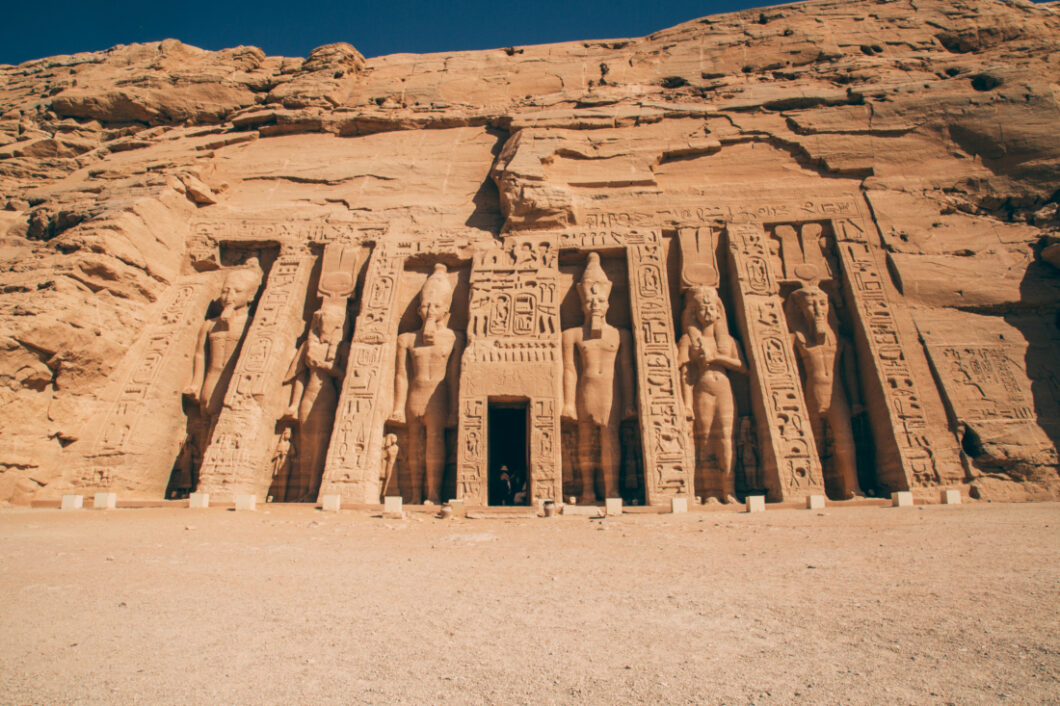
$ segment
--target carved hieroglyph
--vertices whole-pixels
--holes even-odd
[[[125,489],[157,497],[163,496],[184,431],[181,424],[162,425],[152,422],[158,419],[183,419],[180,392],[191,375],[192,346],[212,296],[211,273],[189,275],[177,282],[159,305],[160,315],[137,344],[132,347],[117,377],[118,381],[104,399],[110,402],[99,414],[89,417],[83,437],[94,440],[73,483],[81,487]]]
[[[926,486],[961,482],[964,474],[952,442],[930,424],[922,384],[930,378],[926,371],[919,375],[913,368],[914,349],[918,344],[910,322],[903,328],[902,319],[907,317],[895,300],[875,250],[876,237],[870,238],[870,226],[858,217],[833,222],[837,241],[836,248],[844,278],[844,290],[856,313],[855,322],[862,382],[876,446],[876,474],[881,485],[888,490],[904,490],[913,485]]]
[[[761,225],[733,223],[727,227],[728,247],[736,300],[737,316],[744,339],[752,383],[752,403],[757,424],[760,469],[770,500],[776,501],[824,493],[824,483],[820,459],[817,455],[797,366],[764,231]]]
[[[629,288],[636,357],[638,410],[641,428],[645,486],[645,501],[649,504],[663,504],[668,497],[691,495],[693,488],[694,458],[691,429],[684,412],[671,304],[665,266],[666,259],[659,232],[629,235],[626,249],[630,284]]]
[[[366,273],[360,314],[357,318],[348,357],[347,370],[338,404],[319,495],[338,494],[347,502],[378,502],[379,495],[384,423],[389,413],[398,322],[397,299],[399,279],[404,265],[404,255],[394,253],[385,245],[377,245],[371,255]]]
[[[476,253],[472,263],[467,346],[461,368],[461,394],[457,457],[457,496],[472,504],[486,504],[488,497],[488,413],[490,397],[527,404],[529,419],[529,496],[532,502],[560,499],[562,491],[559,414],[559,337],[560,333],[557,255],[553,238],[514,238],[507,248],[488,247]]]
[[[282,391],[284,372],[288,366],[295,342],[304,325],[302,314],[312,264],[312,256],[296,251],[281,254],[273,264],[246,336],[224,400],[224,406],[214,426],[209,447],[205,451],[199,478],[199,490],[220,497],[226,497],[241,493],[252,493],[264,497],[271,483],[269,462],[276,439],[275,424],[288,404]]]

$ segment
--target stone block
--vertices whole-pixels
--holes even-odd
[[[321,510],[328,512],[338,512],[341,508],[341,496],[338,494],[327,494],[322,496],[321,501]]]
[[[237,494],[235,497],[235,509],[238,511],[254,511],[256,508],[256,495],[250,494]]]
[[[568,504],[563,506],[562,510],[562,514],[567,515],[573,515],[593,517],[599,517],[604,515],[604,509],[594,505],[574,505]]]
[[[950,489],[952,490],[944,490],[940,492],[940,501],[942,504],[953,505],[961,504],[961,494],[959,490]]]
[[[826,496],[822,495],[811,495],[806,497],[806,509],[824,509],[826,505]]]
[[[448,504],[452,509],[453,517],[458,518],[465,518],[467,513],[466,505],[463,499],[451,499]]]
[[[675,514],[682,513],[686,513],[688,510],[688,499],[685,497],[671,497],[671,512]]]
[[[621,498],[607,498],[605,501],[605,514],[609,516],[616,515],[621,515],[623,512],[623,502]]]
[[[759,495],[746,496],[745,502],[746,508],[746,512],[750,513],[755,512],[765,512],[765,496]]]
[[[192,492],[189,497],[189,508],[193,508],[200,509],[209,507],[210,494],[203,492]]]
[[[388,496],[384,498],[384,509],[383,516],[389,518],[404,518],[403,508],[403,501],[401,496]]]
[[[912,492],[908,491],[897,491],[892,493],[892,505],[895,507],[911,507],[914,505]]]
[[[70,494],[72,495],[62,495],[61,506],[61,510],[78,510],[83,508],[84,497],[81,495]]]
[[[93,508],[99,510],[116,509],[117,494],[109,492],[102,492],[100,493],[95,493],[93,503]]]

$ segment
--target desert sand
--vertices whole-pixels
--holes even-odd
[[[261,505],[256,512],[167,508],[110,511],[4,510],[0,513],[0,701],[13,704],[504,703],[1056,703],[1060,698],[1060,504],[974,504],[901,508],[828,506],[824,511],[785,509],[749,514],[726,509],[591,519],[584,517],[440,520],[423,513],[392,521],[354,510],[330,515],[305,505]]]

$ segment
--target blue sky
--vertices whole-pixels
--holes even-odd
[[[356,0],[262,0],[256,3],[234,3],[221,0],[102,0],[58,0],[40,5],[33,2],[9,2],[0,17],[0,63],[14,64],[46,56],[104,49],[116,44],[155,41],[171,37],[210,50],[246,44],[262,47],[269,55],[305,56],[312,48],[335,41],[348,41],[367,56],[404,52],[456,51],[586,39],[640,36],[701,16],[775,3],[765,0],[523,0],[512,2],[493,0],[378,0],[371,2]]]

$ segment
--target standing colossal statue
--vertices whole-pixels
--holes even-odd
[[[724,502],[736,502],[734,476],[734,426],[736,410],[729,372],[746,373],[747,369],[738,343],[729,333],[727,321],[721,300],[715,287],[701,285],[690,288],[686,293],[686,303],[683,316],[684,333],[678,343],[678,358],[682,374],[682,390],[687,418],[693,421],[697,468],[705,465],[712,455],[716,460],[720,483],[710,481],[708,490]]]
[[[805,283],[791,295],[804,324],[792,334],[794,347],[800,358],[805,376],[804,392],[814,438],[821,456],[825,456],[827,446],[826,440],[830,438],[834,474],[840,486],[837,491],[844,500],[861,494],[857,475],[855,445],[852,428],[852,414],[861,413],[851,344],[837,333],[838,323],[829,303],[828,295],[815,284]]]
[[[562,331],[563,363],[563,418],[577,423],[577,465],[581,478],[581,503],[596,502],[594,486],[596,471],[600,470],[605,498],[619,498],[618,473],[621,460],[620,427],[622,420],[636,416],[632,354],[632,339],[629,332],[615,327],[606,322],[612,284],[601,267],[599,255],[594,252],[590,254],[581,280],[577,287],[585,318],[583,326]]]
[[[448,323],[453,293],[444,264],[437,264],[421,290],[418,312],[423,324],[419,330],[398,336],[392,422],[407,424],[408,457],[412,482],[411,503],[424,502],[439,503],[446,459],[445,430],[456,426],[460,361],[463,349],[463,335],[449,328]]]

